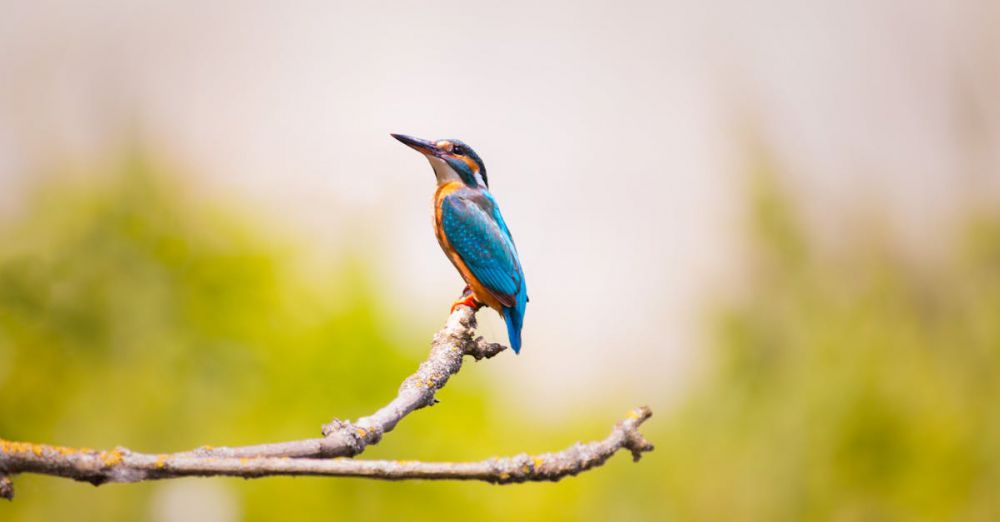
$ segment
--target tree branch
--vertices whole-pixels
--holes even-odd
[[[417,371],[403,381],[396,396],[391,402],[372,414],[352,422],[335,419],[322,427],[323,437],[276,443],[236,447],[202,447],[179,455],[197,457],[227,457],[231,458],[260,457],[324,458],[359,455],[369,445],[378,443],[384,434],[390,431],[409,413],[436,403],[435,393],[442,388],[451,376],[458,373],[463,364],[463,354],[479,360],[492,357],[507,349],[504,345],[486,342],[473,336],[476,326],[475,311],[462,305],[451,314],[444,328],[434,335],[428,359],[421,363]]]
[[[230,476],[248,478],[271,476],[318,476],[357,477],[390,480],[417,479],[440,480],[475,480],[501,484],[531,481],[555,481],[601,465],[620,449],[629,449],[635,460],[654,447],[640,435],[637,428],[652,415],[647,406],[630,411],[626,419],[618,423],[604,440],[583,444],[578,443],[560,452],[489,459],[476,462],[436,462],[302,458],[248,457],[243,458],[190,456],[185,454],[155,455],[132,452],[124,447],[108,451],[85,450],[37,444],[0,441],[0,466],[8,473],[27,472],[58,476],[99,485],[110,482],[128,483],[193,476]]]
[[[99,485],[108,482],[135,482],[191,476],[233,476],[251,478],[279,475],[292,476],[302,475],[359,477],[392,480],[412,479],[451,480],[476,480],[494,483],[509,483],[531,481],[555,481],[601,465],[620,449],[628,449],[635,460],[654,447],[640,435],[637,428],[652,415],[648,407],[633,409],[627,418],[616,425],[609,436],[600,441],[575,445],[563,451],[532,456],[525,454],[476,462],[365,461],[329,457],[350,457],[359,454],[369,445],[376,443],[409,413],[435,403],[435,395],[461,367],[465,355],[479,359],[494,357],[507,347],[474,338],[475,310],[460,306],[450,316],[445,327],[434,336],[429,357],[401,384],[397,395],[391,402],[374,413],[355,422],[336,420],[324,426],[322,438],[239,447],[207,447],[171,454],[148,454],[133,452],[125,448],[103,451],[0,440],[0,498],[13,499],[14,491],[10,476],[19,473],[35,473],[63,477]]]

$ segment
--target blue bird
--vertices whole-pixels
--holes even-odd
[[[482,160],[471,147],[457,139],[430,141],[392,133],[393,137],[427,157],[438,181],[434,199],[434,229],[440,246],[467,283],[463,297],[453,304],[452,309],[464,305],[477,310],[485,305],[497,311],[505,319],[511,348],[518,354],[520,350],[523,319],[528,299],[524,275],[513,239],[495,200],[489,191],[486,169]]]

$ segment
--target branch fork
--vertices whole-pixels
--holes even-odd
[[[578,443],[563,451],[534,455],[524,454],[475,462],[433,462],[350,459],[379,441],[410,413],[436,403],[435,394],[460,370],[465,356],[479,360],[491,358],[506,350],[505,346],[474,337],[476,325],[475,310],[461,305],[453,311],[443,329],[434,335],[429,356],[414,373],[403,381],[394,399],[372,414],[354,421],[334,419],[322,427],[322,437],[293,441],[237,447],[203,447],[188,451],[168,454],[143,454],[122,447],[104,451],[0,440],[0,498],[13,499],[14,491],[11,476],[20,473],[37,473],[85,481],[98,485],[110,482],[136,482],[192,476],[233,476],[247,478],[281,475],[288,476],[310,475],[372,478],[390,480],[418,479],[441,480],[476,480],[499,484],[533,481],[555,481],[600,466],[620,449],[629,450],[635,461],[654,448],[637,430],[652,414],[648,407],[636,408],[617,424],[605,439],[585,444]]]

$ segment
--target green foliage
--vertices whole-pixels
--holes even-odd
[[[1000,228],[995,220],[982,219],[953,250],[959,252],[947,266],[927,269],[894,257],[882,246],[870,247],[864,235],[848,245],[846,259],[832,260],[809,254],[785,199],[765,180],[757,192],[754,210],[758,249],[748,261],[753,267],[749,295],[738,305],[719,313],[710,375],[657,440],[658,456],[669,468],[660,487],[669,512],[683,520],[994,520],[1000,513],[1000,355]]]
[[[563,520],[995,520],[1000,512],[1000,313],[1000,220],[979,217],[956,242],[951,264],[930,271],[910,264],[867,236],[847,245],[846,260],[833,260],[814,254],[788,200],[766,180],[754,186],[753,228],[756,248],[747,258],[751,277],[745,295],[712,316],[714,337],[701,382],[672,413],[660,407],[644,431],[658,448],[636,466],[620,455],[600,470],[558,483],[507,487],[453,483],[379,483],[374,481],[282,478],[251,481],[218,478],[195,489],[231,507],[240,519]],[[50,185],[27,206],[27,213],[0,233],[0,437],[95,447],[122,445],[145,451],[181,450],[203,444],[239,444],[314,436],[329,414],[355,418],[384,403],[417,362],[436,324],[414,328],[374,291],[363,255],[347,255],[326,274],[303,276],[297,245],[270,237],[251,221],[199,201],[172,185],[141,155],[127,160],[101,186]],[[412,416],[364,458],[478,459],[493,455],[550,450],[606,434],[608,419],[584,419],[548,433],[528,426],[520,412],[487,412],[479,370],[465,372],[441,394],[445,405]],[[18,476],[16,502],[0,506],[0,520],[137,520],[154,518],[187,481],[94,487],[48,477]]]
[[[101,187],[60,185],[39,193],[24,218],[2,234],[0,273],[0,428],[3,437],[94,447],[126,446],[149,451],[179,450],[205,444],[239,444],[314,436],[331,413],[357,417],[383,404],[417,362],[414,349],[402,350],[396,344],[427,345],[428,333],[398,335],[382,321],[388,313],[373,292],[363,261],[348,257],[320,282],[302,278],[295,250],[285,242],[266,239],[245,221],[195,202],[170,185],[140,156],[125,162]],[[152,495],[160,485],[100,488],[26,475],[17,479],[18,501],[1,507],[3,520],[133,520],[147,518]],[[235,488],[245,513],[264,520],[297,513],[280,498],[296,498],[304,504],[349,506],[360,488],[355,481],[285,481],[241,483]],[[472,418],[482,417],[480,402],[470,395],[454,398]],[[411,433],[418,451],[425,433]]]

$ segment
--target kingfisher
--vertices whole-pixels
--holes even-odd
[[[453,304],[452,311],[463,305],[477,310],[485,305],[497,311],[505,320],[511,348],[518,354],[521,347],[521,331],[528,297],[524,275],[514,242],[496,201],[490,193],[485,165],[477,153],[465,143],[457,139],[426,140],[399,134],[390,134],[396,139],[422,154],[429,160],[437,180],[437,188],[434,195],[434,231],[440,246],[467,284],[460,299]]]

